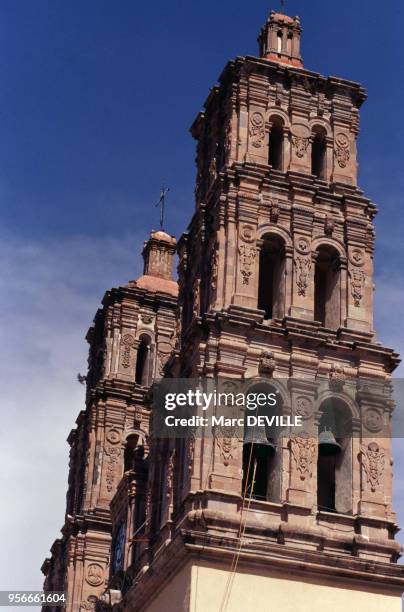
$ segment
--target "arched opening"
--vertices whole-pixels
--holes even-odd
[[[320,409],[321,415],[319,426],[317,475],[317,501],[318,509],[329,512],[347,513],[352,511],[352,416],[348,407],[341,399],[331,398],[324,402]]]
[[[289,34],[287,38],[287,54],[290,56],[292,53],[292,34]]]
[[[316,127],[314,128],[312,136],[311,163],[311,173],[319,178],[319,179],[324,180],[326,179],[326,131],[321,127]]]
[[[277,52],[280,54],[282,51],[283,36],[282,31],[278,31],[277,34]]]
[[[281,170],[283,169],[283,123],[281,119],[277,117],[272,119],[272,125],[269,136],[269,163],[274,169]]]
[[[151,341],[149,337],[145,335],[140,338],[140,342],[137,351],[136,363],[135,378],[135,382],[140,385],[144,386],[148,386],[150,379],[151,371]]]
[[[340,260],[338,251],[330,245],[323,245],[317,249],[314,282],[314,319],[326,327],[333,329],[339,328],[340,323]]]
[[[242,493],[246,497],[264,501],[280,501],[280,453],[276,453],[277,436],[276,427],[270,427],[256,423],[249,426],[246,422],[243,445],[243,470]],[[282,402],[280,396],[273,387],[264,383],[259,383],[248,390],[249,397],[260,398],[256,409],[246,411],[251,417],[266,416],[270,417],[282,414]],[[274,406],[271,397],[276,397],[276,403]],[[264,396],[268,398],[265,404]]]
[[[258,309],[263,310],[265,319],[280,318],[284,317],[284,284],[285,262],[285,247],[284,242],[278,235],[266,235],[263,239],[260,252],[259,265]]]
[[[139,442],[139,435],[135,434],[131,434],[127,439],[124,451],[124,472],[135,469],[137,461],[142,461],[144,456],[144,447]]]

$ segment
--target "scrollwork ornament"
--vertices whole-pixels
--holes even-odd
[[[130,366],[131,349],[135,347],[135,341],[134,337],[130,334],[125,334],[122,338],[123,351],[122,354],[122,367],[129,368]]]
[[[366,280],[365,274],[362,269],[351,269],[349,273],[351,281],[351,293],[356,307],[360,307],[361,299],[362,301],[364,291],[365,283],[365,278]]]
[[[290,443],[290,448],[298,471],[300,475],[300,479],[303,481],[307,478],[311,477],[313,472],[313,466],[316,455],[316,442],[312,438],[300,437],[291,438]]]
[[[369,485],[372,492],[376,492],[377,488],[382,482],[385,464],[385,452],[376,442],[372,442],[367,445],[361,445],[362,464],[366,479],[366,481]]]
[[[338,133],[335,138],[335,153],[337,160],[338,165],[342,168],[346,167],[349,161],[350,157],[349,144],[349,140],[347,136],[343,133]]]
[[[242,278],[242,282],[244,285],[248,285],[253,272],[253,268],[256,256],[256,248],[252,246],[246,244],[242,244],[239,246],[240,262],[240,271]]]
[[[302,159],[305,155],[309,144],[309,138],[300,136],[292,135],[292,144],[295,150],[296,156]]]
[[[97,596],[93,595],[87,596],[87,600],[83,600],[80,605],[80,612],[83,611],[95,611],[96,609],[97,600]]]
[[[301,296],[306,297],[308,285],[309,285],[310,274],[312,263],[311,258],[298,256],[295,261],[296,271],[296,283],[298,290],[298,295]]]
[[[251,139],[252,146],[256,148],[260,148],[263,146],[263,142],[265,138],[265,119],[263,113],[257,112],[259,111],[254,111],[251,115],[249,132]]]

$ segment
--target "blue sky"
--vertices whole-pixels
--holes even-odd
[[[5,560],[1,588],[39,588],[42,580],[38,569],[62,523],[67,475],[67,436],[83,403],[83,390],[75,381],[76,372],[85,370],[87,348],[83,338],[105,289],[139,275],[141,266],[139,254],[144,237],[158,224],[158,212],[154,207],[162,181],[170,186],[167,229],[178,236],[185,227],[193,211],[194,144],[187,130],[226,62],[238,55],[257,54],[256,36],[270,9],[280,5],[259,1],[222,0],[218,2],[113,0],[0,0],[0,310],[3,322],[1,368],[4,406],[2,464],[9,467],[0,477],[7,517],[0,526]],[[360,186],[378,205],[376,262],[377,328],[381,341],[400,350],[404,344],[401,316],[404,301],[403,278],[403,130],[402,113],[404,46],[401,41],[404,22],[403,0],[391,0],[383,6],[373,0],[351,2],[290,0],[286,12],[300,15],[303,27],[302,52],[306,68],[362,82],[370,97],[362,108],[359,146]],[[397,444],[397,511],[404,497],[401,470],[404,460]],[[21,570],[27,584],[21,585]]]

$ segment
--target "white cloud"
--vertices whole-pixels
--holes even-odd
[[[64,519],[68,458],[67,436],[84,404],[84,389],[76,380],[77,372],[86,370],[87,346],[84,337],[106,289],[126,282],[141,272],[140,253],[143,237],[126,236],[119,240],[80,238],[34,242],[15,238],[3,239],[0,248],[0,308],[2,323],[0,376],[2,393],[2,431],[0,453],[0,489],[2,493],[2,520],[0,524],[1,558],[0,589],[40,589],[42,585],[40,567],[60,529]]]
[[[111,240],[83,237],[59,240],[28,241],[13,237],[4,238],[0,244],[0,310],[2,319],[1,356],[2,424],[0,454],[0,489],[2,493],[2,519],[0,523],[1,559],[0,589],[40,589],[42,585],[40,567],[63,523],[67,483],[68,449],[66,439],[79,411],[84,407],[84,388],[76,382],[76,373],[86,371],[87,347],[84,337],[105,290],[123,283],[141,273],[140,252],[144,236],[133,235]],[[399,350],[404,346],[404,334],[401,322],[404,291],[401,277],[380,277],[377,286],[377,327],[381,341]],[[404,525],[404,501],[404,482],[396,478],[396,508],[399,512],[399,522]],[[403,473],[404,453],[401,440],[396,440],[395,474]]]

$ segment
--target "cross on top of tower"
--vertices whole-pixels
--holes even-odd
[[[164,227],[165,202],[165,200],[166,196],[169,191],[169,188],[167,187],[162,186],[160,193],[160,198],[156,205],[154,206],[160,206],[160,229],[162,230]]]

